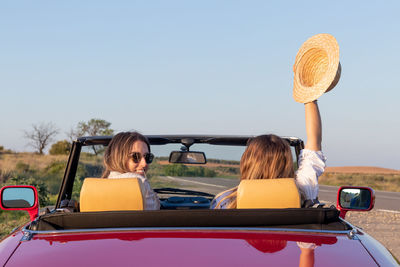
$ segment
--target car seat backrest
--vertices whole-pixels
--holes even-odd
[[[118,179],[96,178],[86,178],[83,183],[80,195],[80,212],[107,211],[136,210],[143,210],[144,202],[141,188],[142,184],[137,178],[124,178]]]
[[[278,179],[265,179],[243,180],[239,183],[237,194],[237,208],[240,209],[274,208],[278,209],[285,208],[301,208],[301,198],[297,187],[293,178],[280,178]]]

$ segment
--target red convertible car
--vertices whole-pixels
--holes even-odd
[[[292,203],[298,202],[298,191],[293,189],[292,179],[277,179],[267,181],[268,184],[240,184],[238,189],[248,192],[241,197],[238,191],[238,208],[226,210],[209,209],[211,201],[216,193],[229,187],[238,180],[231,178],[198,178],[176,177],[170,173],[160,174],[160,170],[184,169],[189,177],[189,166],[202,166],[190,164],[206,164],[208,158],[219,158],[222,147],[239,158],[250,136],[214,136],[165,135],[161,136],[147,136],[159,161],[149,172],[153,174],[150,180],[158,181],[151,185],[160,197],[161,210],[143,210],[143,200],[140,196],[140,186],[135,185],[135,179],[100,179],[101,170],[93,177],[82,177],[78,174],[82,164],[95,161],[101,162],[101,158],[90,152],[91,145],[101,149],[108,144],[112,137],[81,137],[73,143],[55,207],[39,212],[37,190],[30,186],[6,186],[1,189],[1,208],[5,210],[26,210],[30,213],[31,222],[17,228],[0,242],[0,266],[258,266],[398,266],[397,260],[379,243],[362,230],[345,221],[345,213],[350,210],[367,211],[372,209],[374,204],[374,191],[365,187],[341,187],[338,192],[337,206],[304,208]],[[300,139],[292,137],[283,137],[290,143],[295,159],[304,145]],[[254,198],[262,198],[273,194],[273,205],[270,199],[260,206],[254,204]],[[228,164],[213,164],[222,169],[235,169]],[[204,169],[198,168],[199,172],[207,176]],[[169,159],[162,158],[169,153]]]

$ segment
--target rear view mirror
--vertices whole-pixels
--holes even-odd
[[[0,189],[1,200],[0,205],[1,209],[8,210],[23,210],[27,211],[30,215],[31,220],[33,220],[37,217],[39,208],[38,201],[38,197],[36,189],[32,186],[6,186]]]
[[[6,188],[2,193],[2,206],[6,208],[29,208],[33,206],[34,204],[34,191],[30,188]]]
[[[338,208],[344,216],[347,211],[368,211],[372,209],[374,205],[375,196],[374,192],[371,188],[367,187],[354,187],[348,186],[350,187],[341,187],[338,192],[337,203]]]
[[[367,189],[355,188],[345,188],[340,191],[340,204],[343,208],[350,209],[363,210],[367,210],[370,208],[371,204],[371,193],[372,192]]]
[[[169,158],[169,162],[171,163],[175,163],[194,164],[207,164],[206,157],[204,153],[205,152],[189,151],[172,151],[170,154]]]

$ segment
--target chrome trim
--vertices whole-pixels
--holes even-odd
[[[348,234],[347,235],[349,239],[355,240],[359,240],[359,238],[357,234],[359,233],[358,229],[359,228],[353,225],[349,222],[344,219],[340,218],[338,219],[342,220],[345,223],[349,225],[352,229],[348,231]]]
[[[34,232],[33,234],[30,230],[26,231],[23,230],[23,236],[20,241],[21,242],[30,241],[32,238],[34,234]]]
[[[32,235],[39,234],[57,234],[80,233],[103,232],[112,232],[135,231],[172,231],[170,230],[177,231],[187,230],[194,231],[211,231],[209,230],[218,231],[252,231],[256,232],[260,231],[273,232],[290,232],[299,233],[304,232],[304,233],[327,234],[331,234],[350,235],[351,230],[336,231],[334,230],[323,230],[301,229],[279,228],[253,228],[231,227],[145,227],[147,228],[139,227],[133,227],[131,228],[107,228],[85,229],[61,230],[38,231],[30,230],[25,228],[21,230],[25,233],[27,232]]]
[[[353,230],[349,231],[348,236],[350,239],[355,240],[359,240],[358,236],[357,235],[358,231],[355,229],[351,229]]]

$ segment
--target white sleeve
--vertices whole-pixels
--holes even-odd
[[[144,190],[143,194],[145,203],[144,204],[144,210],[159,210],[160,208],[160,203],[159,199],[157,195],[151,187],[149,183],[146,178],[146,180],[142,180],[143,184],[143,188]]]
[[[326,158],[321,151],[315,151],[304,149],[300,152],[299,163],[298,161],[299,166],[296,175],[296,183],[302,196],[306,200],[315,200],[318,196],[318,192],[319,188],[318,183],[318,178],[321,176],[325,169]]]
[[[298,247],[308,249],[313,249],[317,248],[317,245],[314,243],[301,242],[297,242]]]

